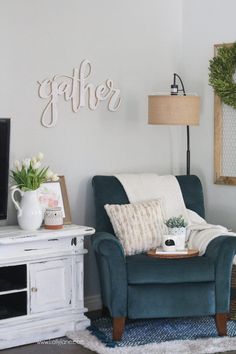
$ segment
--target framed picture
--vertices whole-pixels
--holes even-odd
[[[49,182],[43,183],[41,187],[40,188],[40,193],[39,197],[40,203],[43,209],[49,208],[60,207],[62,208],[63,218],[63,223],[66,224],[71,224],[71,216],[69,203],[64,176],[59,176],[59,180],[55,182]]]

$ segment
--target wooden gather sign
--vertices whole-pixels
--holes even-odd
[[[87,60],[83,60],[80,65],[79,69],[74,67],[72,76],[62,75],[56,75],[51,79],[45,79],[37,84],[39,84],[39,97],[43,99],[48,99],[48,102],[43,110],[41,117],[41,124],[45,127],[50,128],[56,126],[58,119],[58,96],[64,96],[64,101],[70,101],[72,105],[72,111],[76,113],[80,108],[85,107],[87,101],[88,108],[92,110],[96,109],[101,101],[108,100],[107,107],[109,111],[115,111],[119,108],[121,101],[120,94],[120,90],[114,87],[114,82],[110,79],[108,79],[103,83],[96,85],[87,82],[92,70],[90,62]]]

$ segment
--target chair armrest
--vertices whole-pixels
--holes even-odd
[[[216,292],[216,313],[225,313],[229,311],[230,297],[230,292],[231,278],[233,259],[236,253],[236,237],[232,236],[226,236],[222,235],[212,240],[209,244],[205,252],[205,256],[209,257],[214,261],[215,265],[215,270]]]
[[[112,317],[122,317],[127,316],[127,281],[126,262],[123,248],[121,244],[117,238],[113,235],[109,233],[105,232],[97,232],[92,238],[92,244],[95,251],[99,270],[103,304],[108,307],[109,310]]]
[[[123,248],[120,242],[117,237],[116,238],[113,234],[106,232],[97,232],[93,235],[92,240],[92,242],[95,252],[99,253],[105,256],[107,253],[107,248],[103,245],[106,245],[106,241],[116,249],[116,252],[120,252],[123,256],[123,258],[125,257]]]

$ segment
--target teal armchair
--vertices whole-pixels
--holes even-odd
[[[236,252],[236,238],[222,235],[210,242],[204,256],[184,259],[159,259],[150,257],[145,254],[139,254],[131,256],[125,256],[122,246],[114,234],[112,226],[104,208],[104,204],[124,204],[129,203],[127,196],[120,182],[113,176],[95,176],[93,180],[96,214],[96,231],[92,242],[96,255],[99,271],[103,306],[108,309],[113,320],[113,340],[120,340],[125,326],[125,319],[196,316],[215,315],[216,325],[219,335],[227,335],[227,315],[229,311],[231,271],[233,258]],[[201,216],[205,216],[203,193],[201,183],[197,176],[177,176],[178,181],[182,192],[186,207],[196,212]]]

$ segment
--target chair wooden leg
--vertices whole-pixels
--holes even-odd
[[[116,341],[120,341],[122,337],[123,332],[125,324],[125,317],[113,317],[113,340]]]
[[[227,334],[227,313],[217,313],[215,316],[216,327],[218,332],[218,335],[221,336],[226,336]]]

